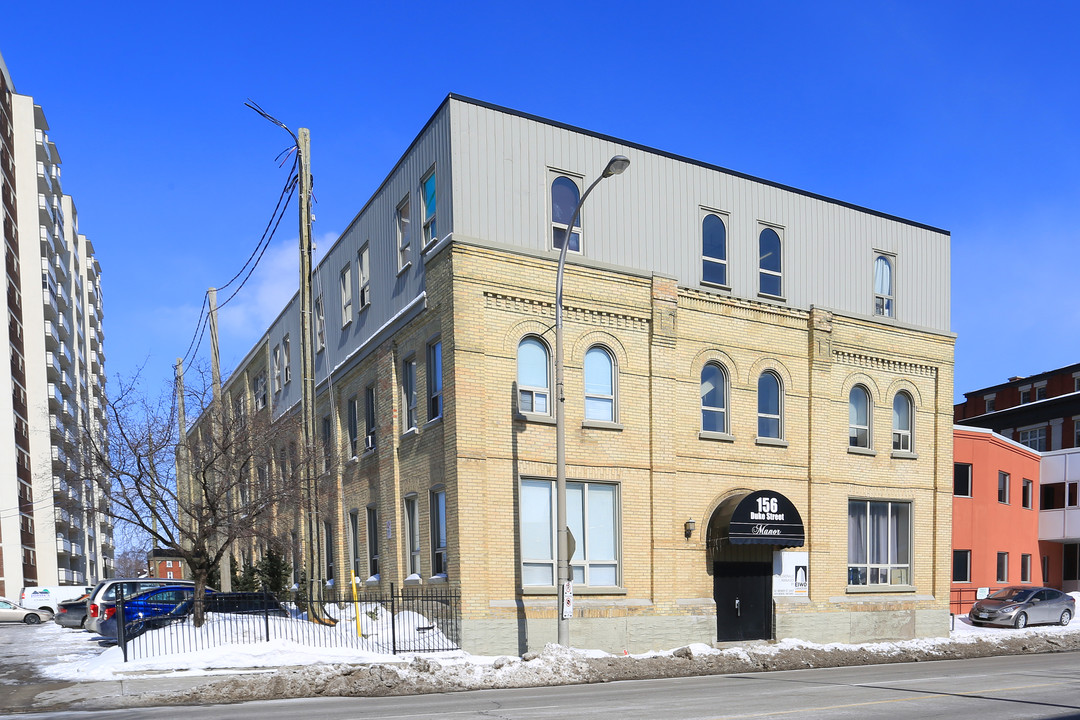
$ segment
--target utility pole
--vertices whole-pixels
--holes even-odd
[[[216,288],[208,288],[209,306],[209,320],[211,340],[212,400],[213,410],[210,415],[211,419],[211,433],[213,437],[221,442],[224,448],[224,438],[218,437],[218,433],[226,430],[222,422],[227,408],[222,402],[221,396],[222,392],[221,383]],[[231,592],[231,548],[227,548],[222,558],[219,575],[220,588],[222,592]],[[211,475],[215,482],[217,473],[211,470]],[[232,511],[231,506],[227,512]]]
[[[305,560],[308,567],[307,577],[310,587],[308,598],[321,599],[323,595],[322,568],[318,539],[320,535],[317,507],[318,503],[314,464],[316,431],[315,384],[313,342],[312,259],[311,197],[310,131],[306,128],[298,129],[300,239],[300,276],[301,362],[303,446],[302,470],[303,474],[303,511],[307,514],[301,525],[301,544],[305,546]],[[316,606],[320,614],[322,606]]]
[[[177,358],[175,368],[178,417],[178,443],[176,453],[176,474],[178,506],[177,511],[177,521],[180,525],[180,538],[185,530],[182,524],[192,522],[190,515],[191,508],[190,501],[190,487],[187,435],[183,372],[183,358]]]

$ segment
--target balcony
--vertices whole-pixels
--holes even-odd
[[[54,517],[57,527],[68,527],[70,524],[70,513],[66,510],[59,508],[55,508]]]
[[[58,347],[58,351],[61,367],[66,369],[71,367],[72,361],[72,355],[70,345],[66,342],[61,342]]]
[[[62,471],[67,467],[67,458],[66,454],[62,448],[54,444],[51,448],[51,453],[54,469]]]
[[[71,551],[72,555],[77,556],[81,556],[83,553],[83,548],[81,544],[75,543],[71,543]]]
[[[115,556],[115,547],[113,541],[110,537],[103,537],[101,543],[101,552],[103,556],[111,558]]]
[[[63,415],[65,420],[68,422],[75,422],[76,420],[74,409],[73,405],[69,402],[65,400],[62,406]]]
[[[72,528],[78,529],[82,529],[83,523],[80,513],[72,513],[70,517],[70,523]]]
[[[43,302],[46,320],[55,320],[59,315],[59,309],[55,293],[48,289],[43,289]]]
[[[70,555],[72,551],[72,544],[65,538],[61,536],[57,536],[56,541],[57,554]]]
[[[58,291],[57,295],[60,306],[65,309],[70,306],[70,297],[64,284],[58,284]]]
[[[66,263],[62,254],[57,253],[53,255],[53,259],[52,266],[54,267],[56,275],[59,279],[66,280],[68,277],[68,272]]]
[[[51,382],[55,382],[61,379],[62,373],[59,357],[56,353],[47,350],[46,355],[46,361],[47,379]]]
[[[49,421],[50,431],[54,440],[62,440],[66,432],[66,428],[62,421],[62,419],[54,415],[49,415]]]
[[[63,397],[57,384],[50,382],[48,385],[48,396],[50,411],[57,411],[63,406]]]
[[[58,569],[58,580],[63,584],[70,584],[74,583],[75,574],[73,570],[61,568],[62,569]]]
[[[60,474],[54,474],[52,477],[52,482],[54,495],[61,497],[66,496],[67,488],[67,482]]]
[[[49,350],[57,348],[60,341],[59,332],[59,328],[55,322],[51,320],[49,320],[44,323],[46,346]]]
[[[97,329],[91,324],[89,331],[90,348],[95,351],[99,346],[99,334]]]

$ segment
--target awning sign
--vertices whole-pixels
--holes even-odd
[[[729,525],[728,538],[732,544],[768,544],[793,547],[802,546],[805,541],[805,533],[800,514],[792,502],[783,495],[774,491],[762,490],[748,494],[739,501],[732,512]]]

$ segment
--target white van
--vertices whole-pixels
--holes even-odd
[[[47,610],[55,614],[58,610],[60,603],[69,600],[73,600],[92,591],[94,586],[80,586],[35,586],[22,588],[19,598],[19,604],[26,608]]]

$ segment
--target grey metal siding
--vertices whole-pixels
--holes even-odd
[[[896,321],[947,332],[950,322],[949,237],[947,233],[650,150],[452,97],[449,104],[454,168],[455,234],[480,240],[515,245],[534,251],[550,251],[550,169],[580,175],[583,186],[594,179],[614,153],[628,155],[632,164],[625,174],[602,182],[589,199],[582,220],[584,257],[609,264],[673,275],[684,286],[701,287],[701,206],[728,212],[728,256],[731,294],[757,299],[759,222],[782,227],[785,304],[805,308],[815,305],[854,314],[873,315],[873,250],[887,250],[897,256],[895,280]]]
[[[424,264],[421,255],[421,218],[422,206],[420,181],[432,167],[436,167],[436,223],[439,236],[444,238],[453,227],[449,123],[447,108],[444,104],[378,190],[338,239],[317,262],[313,279],[314,295],[323,298],[326,333],[326,348],[315,356],[316,383],[325,380],[328,369],[335,369],[372,337],[374,333],[412,302],[424,289]],[[280,344],[285,333],[290,335],[293,380],[274,396],[275,417],[300,401],[300,343],[299,297],[297,293],[268,330],[270,348]],[[410,198],[411,267],[399,274],[395,209],[407,193]],[[369,247],[370,305],[363,311],[359,310],[357,254],[366,243]],[[351,264],[353,289],[353,322],[342,328],[340,274],[346,264]],[[270,390],[273,394],[271,367]]]

